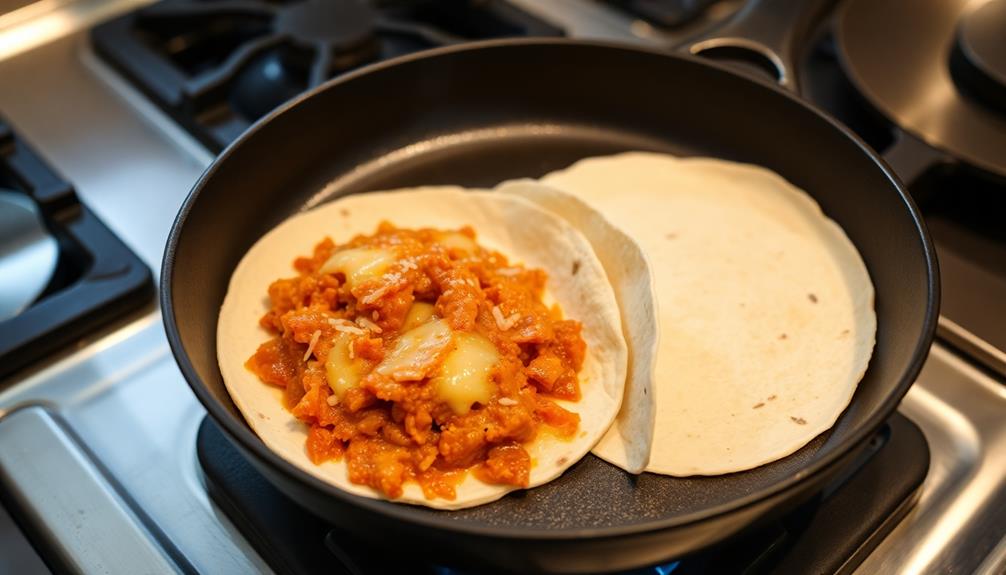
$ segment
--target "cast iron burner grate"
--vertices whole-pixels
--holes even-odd
[[[153,284],[149,268],[79,200],[72,185],[67,182],[0,118],[0,190],[25,195],[35,204],[48,231],[56,240],[58,257],[54,270],[44,290],[28,308],[0,323],[0,379],[47,355],[119,315],[140,306],[154,296]],[[0,278],[0,281],[18,281],[18,278]]]
[[[721,0],[607,0],[608,3],[642,19],[659,28],[670,29],[681,27],[692,22],[698,18],[709,8]]]
[[[835,573],[852,571],[911,507],[928,470],[929,452],[924,436],[915,424],[897,413],[875,436],[855,463],[812,501],[788,515],[714,549],[667,564],[633,571],[633,575],[764,573]],[[473,572],[408,562],[355,540],[352,534],[338,531],[292,502],[263,478],[228,441],[214,422],[204,418],[197,437],[197,450],[210,495],[269,564],[279,573],[294,575],[337,573],[356,575],[395,573],[466,575]]]
[[[426,49],[476,39],[516,36],[563,36],[563,31],[502,0],[375,0],[368,3],[354,0],[166,0],[110,21],[94,29],[91,36],[95,51],[212,151],[220,151],[256,120],[296,95],[335,76],[370,63]],[[359,109],[348,113],[367,113]]]

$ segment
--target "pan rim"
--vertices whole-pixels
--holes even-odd
[[[438,531],[470,536],[532,541],[601,540],[666,531],[736,512],[774,498],[824,472],[865,441],[891,416],[921,371],[935,335],[940,301],[940,282],[934,244],[917,206],[889,165],[857,135],[826,113],[780,87],[743,76],[722,65],[696,56],[607,40],[573,40],[565,38],[508,38],[465,43],[427,50],[375,63],[330,80],[291,99],[260,119],[222,151],[198,179],[184,201],[172,225],[162,261],[160,287],[160,302],[169,346],[190,388],[217,423],[231,439],[276,473],[371,514]],[[922,330],[913,348],[910,361],[903,368],[893,392],[879,406],[877,412],[833,450],[785,479],[736,499],[687,514],[630,524],[557,530],[492,526],[484,523],[445,521],[437,515],[416,514],[407,506],[391,504],[387,501],[364,498],[344,492],[298,468],[270,450],[244,422],[239,422],[213,397],[190,361],[181,340],[172,303],[175,253],[186,221],[200,194],[223,163],[269,123],[316,95],[362,76],[412,62],[472,51],[505,49],[511,47],[556,46],[576,49],[593,48],[648,54],[710,68],[774,92],[815,115],[856,145],[882,172],[909,212],[921,242],[927,271],[927,298]]]

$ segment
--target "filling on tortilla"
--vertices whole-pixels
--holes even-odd
[[[306,450],[314,464],[345,457],[351,482],[371,487],[392,498],[401,496],[405,482],[417,481],[427,498],[455,499],[455,488],[469,471],[485,483],[526,487],[533,461],[524,447],[543,431],[571,439],[579,428],[579,416],[558,406],[551,398],[577,401],[580,397],[578,374],[587,351],[579,322],[563,318],[558,306],[548,307],[542,302],[547,278],[545,271],[510,265],[505,256],[477,245],[474,230],[400,229],[382,222],[374,235],[356,237],[342,246],[327,238],[318,243],[312,256],[295,259],[296,277],[275,280],[268,289],[269,309],[259,322],[272,335],[245,364],[264,382],[284,389],[284,403],[294,416],[309,425]]]

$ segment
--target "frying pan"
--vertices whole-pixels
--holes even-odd
[[[348,74],[282,106],[227,148],[201,178],[185,202],[170,234],[162,272],[162,307],[171,348],[190,386],[220,427],[264,476],[297,502],[340,527],[396,553],[412,553],[426,561],[512,571],[597,572],[658,563],[713,544],[807,499],[856,455],[865,442],[893,412],[921,368],[933,336],[939,299],[935,254],[916,207],[886,165],[852,133],[784,91],[695,58],[600,42],[521,39],[460,45],[409,56]],[[811,194],[845,230],[861,252],[877,289],[878,345],[853,401],[834,427],[788,458],[750,471],[715,477],[676,478],[647,474],[635,478],[589,455],[552,483],[477,508],[445,512],[356,497],[342,492],[291,465],[269,450],[248,427],[229,397],[216,364],[215,337],[217,315],[233,268],[259,237],[291,214],[346,194],[425,184],[493,185],[508,178],[540,176],[584,157],[639,150],[718,157],[768,166]]]

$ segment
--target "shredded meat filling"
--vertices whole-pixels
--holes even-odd
[[[297,276],[275,280],[268,289],[270,307],[259,323],[273,334],[246,364],[263,382],[283,389],[286,408],[310,426],[305,449],[315,464],[345,458],[350,481],[371,487],[392,498],[399,497],[408,482],[417,482],[427,498],[454,499],[456,485],[470,472],[483,482],[526,487],[533,462],[525,447],[546,427],[559,436],[572,437],[579,427],[579,417],[551,400],[580,398],[578,375],[586,350],[578,322],[560,317],[562,312],[541,303],[547,278],[544,271],[511,266],[504,255],[477,246],[474,231],[406,230],[383,222],[374,235],[357,237],[341,246],[326,238],[317,244],[312,255],[294,260]]]

